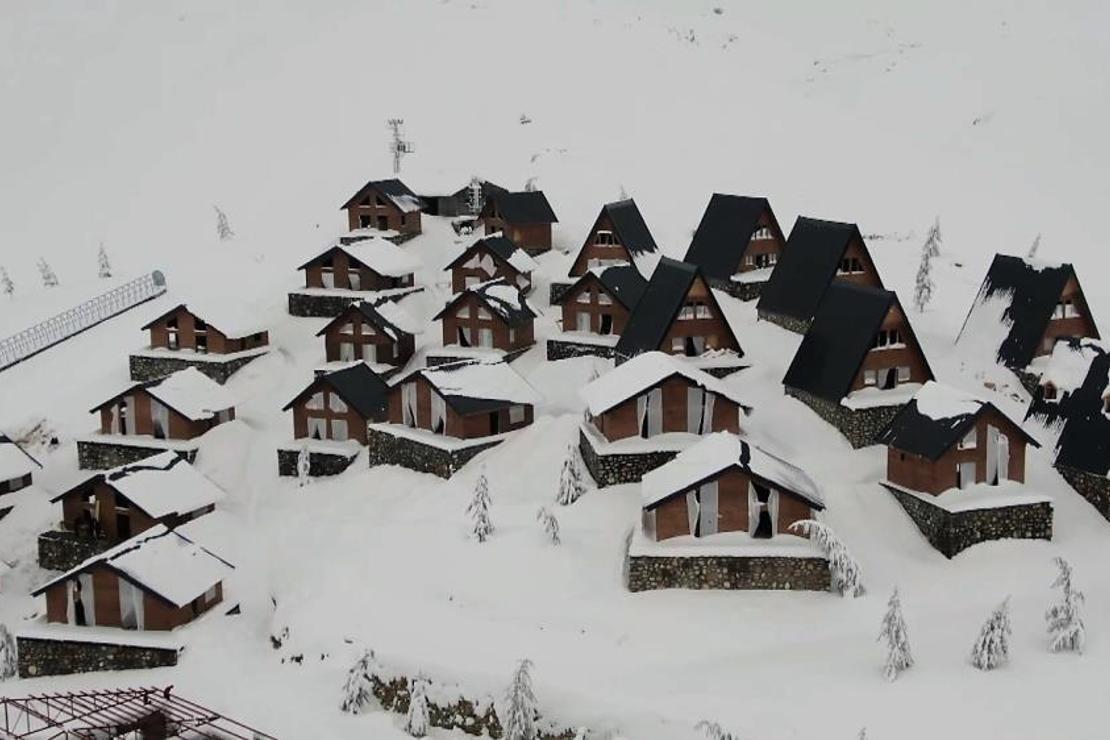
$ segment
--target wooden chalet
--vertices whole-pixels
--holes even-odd
[[[420,332],[419,324],[396,303],[386,300],[373,303],[366,301],[352,304],[316,334],[324,337],[327,362],[349,362],[362,361],[372,366],[389,366],[396,368],[403,366],[415,353],[415,334]]]
[[[421,210],[425,205],[399,178],[368,182],[340,207],[348,213],[348,226],[351,231],[362,229],[372,229],[383,232],[393,231],[403,235],[416,235],[421,233]]]
[[[624,330],[634,310],[647,286],[647,282],[635,266],[628,263],[618,263],[603,267],[593,267],[581,275],[558,299],[562,315],[563,331],[602,335],[620,335]]]
[[[424,204],[424,214],[447,217],[464,216],[478,216],[486,202],[492,195],[507,193],[507,189],[479,177],[473,177],[470,182],[454,190],[448,186],[433,190],[422,189],[419,197]]]
[[[498,232],[532,255],[549,251],[552,245],[552,224],[558,220],[542,191],[525,191],[492,194],[483,207],[477,219],[483,226],[486,236]]]
[[[358,362],[347,368],[319,375],[294,398],[283,407],[283,411],[293,410],[294,439],[327,440],[338,442],[354,440],[363,445],[367,443],[367,424],[386,419],[388,386],[366,363]]]
[[[418,260],[390,241],[374,236],[364,236],[355,240],[338,238],[323,251],[297,268],[305,272],[305,287],[310,289],[345,290],[356,292],[393,290],[412,287],[414,283],[414,274],[420,265]]]
[[[501,278],[467,288],[452,299],[433,319],[441,322],[444,349],[451,347],[493,349],[509,353],[527,348],[534,343],[534,320],[539,314],[531,305],[520,288]]]
[[[268,330],[256,318],[242,315],[242,312],[229,306],[223,310],[192,309],[186,304],[179,304],[141,327],[150,332],[150,348],[174,351],[191,351],[202,354],[230,354],[267,346],[269,342]]]
[[[45,595],[47,622],[83,627],[108,627],[153,631],[173,630],[192,621],[221,603],[224,595],[224,581],[234,570],[233,566],[180,532],[159,524],[85,561],[33,591],[32,596]]]
[[[6,435],[0,433],[0,495],[14,492],[26,488],[32,484],[35,471],[41,468],[41,464],[30,455],[17,443]],[[1,513],[4,507],[0,507]]]
[[[750,299],[756,297],[776,266],[786,241],[767,198],[714,193],[710,200],[688,249],[684,261],[697,266],[712,286],[743,299]]]
[[[101,435],[109,435],[150,437],[159,440],[186,440],[198,437],[217,425],[235,419],[234,399],[226,389],[192,367],[171,374],[159,380],[136,384],[91,409],[90,413],[99,414]]]
[[[654,350],[695,357],[714,350],[729,350],[740,356],[744,353],[706,279],[694,265],[662,257],[629,318],[615,350],[618,361]]]
[[[634,200],[628,199],[604,204],[575,259],[569,272],[569,277],[580,277],[593,269],[618,265],[633,264],[647,255],[657,253],[658,247]]]
[[[835,282],[845,282],[882,289],[882,281],[856,224],[836,222],[799,217],[767,283],[763,286],[757,308],[760,318],[773,321],[792,331],[804,333],[822,301],[827,290]]]
[[[1099,333],[1072,264],[1050,264],[1019,257],[998,254],[994,259],[957,339],[957,345],[972,352],[991,352],[991,359],[1015,371],[1037,373],[1030,365],[1039,357],[1050,355],[1057,340],[1063,338],[1099,338]],[[1008,326],[1008,331],[1000,331],[1000,327]]]
[[[460,293],[467,289],[492,280],[502,279],[528,293],[532,287],[532,273],[539,266],[525,251],[503,236],[496,235],[479,239],[470,245],[445,268],[451,272],[453,293]]]

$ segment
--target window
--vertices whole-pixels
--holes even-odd
[[[601,314],[600,319],[600,326],[599,333],[603,335],[608,335],[613,333],[613,316],[610,314]]]
[[[324,289],[333,289],[335,286],[335,277],[334,272],[330,269],[323,269],[321,272],[321,283]]]
[[[754,257],[750,254],[746,254],[744,257],[743,264],[746,266],[752,266],[754,263]]]
[[[751,237],[751,241],[760,240],[764,240],[772,238],[772,236],[770,228],[765,226],[761,226],[754,231]]]
[[[591,302],[591,291],[587,289],[580,292],[576,298],[576,302],[581,303],[587,304]]]
[[[705,337],[697,336],[690,336],[685,337],[683,350],[686,356],[695,357],[699,356],[705,352],[706,345],[706,341]]]
[[[673,337],[671,344],[671,352],[676,354],[684,352],[685,343],[683,337]]]
[[[365,229],[371,227],[373,222],[372,216],[363,214],[359,216],[359,228]]]
[[[700,319],[709,319],[713,317],[708,306],[704,304],[699,303],[695,305],[695,318]]]
[[[492,318],[492,316],[488,309],[484,307],[478,307],[478,318],[481,319],[488,320]]]
[[[508,341],[510,345],[514,344],[516,340],[515,328],[510,327],[508,334]]]
[[[330,410],[337,413],[345,413],[348,411],[348,407],[344,400],[337,394],[333,392],[328,394],[328,405]]]
[[[305,404],[306,409],[317,410],[322,410],[324,407],[324,401],[323,392],[315,392]]]
[[[512,424],[519,424],[525,422],[525,407],[522,405],[514,405],[509,408],[509,422]]]
[[[958,444],[958,449],[975,449],[977,446],[977,430],[973,427],[962,437]]]
[[[464,304],[457,309],[456,313],[456,317],[461,318],[470,318],[470,310],[468,305]],[[468,281],[471,278],[467,278]]]
[[[908,366],[898,366],[897,371],[897,381],[900,383],[908,383],[911,378],[911,368]]]
[[[1079,312],[1072,299],[1064,299],[1058,303],[1052,317],[1058,319],[1079,317]]]
[[[591,331],[591,318],[589,313],[585,312],[578,312],[576,315],[576,330],[580,332],[585,332],[587,333]]]
[[[378,363],[378,358],[377,345],[371,342],[372,343],[366,343],[362,345],[362,359],[367,362],[372,363]]]
[[[492,348],[493,346],[493,338],[492,329],[486,328],[479,329],[479,347]]]
[[[206,331],[207,327],[206,322],[199,318],[194,318],[194,326],[196,331]]]
[[[169,428],[169,420],[168,409],[163,404],[152,398],[151,405],[153,432],[155,438],[160,439],[164,439],[168,438]]]
[[[204,602],[209,605],[217,599],[218,589],[217,585],[214,585],[206,591],[204,595]]]
[[[760,269],[770,267],[776,264],[777,260],[777,253],[764,253],[755,256],[754,261],[756,269]]]
[[[331,419],[331,439],[338,441],[344,441],[348,440],[348,422],[344,419]]]
[[[350,290],[357,291],[361,290],[361,273],[357,271],[353,270],[348,272],[348,279]]]
[[[877,383],[877,375],[875,370],[868,370],[864,369],[863,376],[864,386],[875,386]]]
[[[594,244],[607,246],[616,244],[617,243],[612,232],[605,230],[600,230],[595,233]]]
[[[478,276],[464,276],[464,288],[470,288],[482,282]],[[460,311],[459,316],[463,315]]]
[[[375,205],[379,206],[385,206],[387,205],[385,200],[380,194],[375,197]]]
[[[1042,387],[1042,398],[1047,401],[1055,401],[1057,398],[1057,388],[1051,383],[1045,383]]]
[[[415,382],[409,382],[402,385],[402,402],[403,424],[410,427],[415,427],[417,423],[417,388]]]
[[[309,438],[320,440],[326,438],[326,420],[318,417],[311,417],[307,419],[307,430]]]
[[[862,261],[857,257],[844,257],[841,261],[839,271],[842,274],[856,274],[864,272]]]
[[[339,360],[345,362],[353,361],[355,358],[354,344],[350,342],[344,342],[339,344]]]
[[[680,310],[678,317],[679,320],[692,320],[695,316],[695,309],[693,305],[689,304],[683,306]]]
[[[873,341],[872,348],[881,349],[898,346],[904,346],[904,342],[899,328],[894,329],[882,330],[878,331]]]
[[[607,293],[599,292],[597,301],[599,305],[612,305],[612,299]]]

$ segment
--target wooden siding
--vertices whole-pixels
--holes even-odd
[[[243,337],[229,337],[211,323],[205,323],[205,329],[198,330],[198,317],[184,308],[180,308],[149,327],[151,348],[198,350],[198,334],[206,339],[205,352],[212,354],[226,354],[265,346],[269,344],[268,332],[264,331]],[[176,346],[171,347],[171,335],[176,336]],[[170,323],[176,321],[176,328],[171,328]]]
[[[619,242],[619,236],[614,229],[612,222],[607,213],[602,210],[586,238],[569,272],[570,277],[579,277],[585,274],[590,266],[590,260],[600,260],[607,265],[620,261],[631,263],[633,258],[627,248]],[[613,244],[597,244],[597,234],[600,230],[612,232]]]
[[[564,331],[578,331],[578,317],[581,313],[589,316],[590,333],[601,334],[602,317],[608,315],[611,320],[611,330],[607,333],[620,336],[627,324],[630,313],[605,287],[596,276],[590,275],[572,290],[568,290],[560,299],[562,318],[562,327]],[[599,299],[601,295],[609,296],[610,304],[602,304]],[[584,296],[588,299],[584,303],[578,299]]]
[[[96,410],[100,417],[100,431],[104,434],[111,434],[112,405],[121,405],[128,395],[134,399],[133,410],[135,421],[134,435],[154,436],[154,425],[152,415],[152,396],[144,389],[139,388],[129,392],[100,406]],[[168,426],[167,439],[180,440],[192,439],[201,435],[220,423],[219,417],[202,420],[190,420],[173,409],[167,406]],[[235,409],[228,410],[228,421],[235,419]]]
[[[509,223],[496,216],[489,215],[477,220],[483,225],[485,235],[500,232],[520,248],[533,255],[549,251],[552,245],[552,225],[548,223],[520,224]]]
[[[334,289],[352,289],[351,278],[354,273],[358,275],[358,291],[377,291],[408,287],[414,285],[414,277],[412,273],[397,277],[382,275],[370,268],[356,264],[344,250],[338,249],[332,253],[330,268],[334,281]],[[317,264],[305,268],[305,287],[310,288],[324,288],[323,276],[327,265]]]
[[[490,310],[482,300],[475,293],[464,293],[456,299],[446,313],[441,318],[443,346],[459,345],[459,327],[470,327],[470,346],[479,347],[480,329],[489,329],[492,333],[493,348],[508,351],[525,347],[534,343],[533,332],[533,321],[529,320],[512,328],[512,336],[510,340],[510,327],[499,315]],[[490,318],[480,318],[479,310],[488,312]],[[458,315],[460,311],[469,312],[469,316],[463,317]]]
[[[352,406],[346,403],[346,411],[333,411],[331,405],[333,396],[340,401],[343,399],[321,380],[317,380],[303,396],[293,405],[294,439],[304,439],[309,437],[309,419],[324,419],[324,439],[332,439],[332,420],[346,421],[348,439],[353,439],[364,445],[367,443],[367,424],[371,421],[381,421],[385,418],[366,419]],[[322,393],[323,409],[308,409],[308,404],[317,392]]]
[[[452,293],[462,293],[467,287],[467,278],[472,278],[471,282],[479,283],[501,278],[520,288],[526,292],[530,290],[532,286],[531,272],[520,272],[506,262],[494,257],[488,248],[481,246],[475,248],[473,254],[451,269],[452,283]],[[468,267],[464,265],[476,256],[492,260],[494,269],[492,275],[477,267]]]
[[[903,346],[880,348],[872,348],[865,356],[851,386],[851,390],[859,390],[865,387],[865,371],[879,371],[889,368],[910,367],[910,380],[898,381],[898,384],[913,383],[924,383],[932,378],[922,350],[911,331],[906,317],[897,304],[893,305],[881,325],[880,331],[898,330],[902,339]]]
[[[1073,317],[1055,318],[1050,319],[1041,340],[1036,349],[1035,356],[1051,354],[1053,346],[1057,338],[1064,337],[1085,337],[1096,338],[1098,334],[1085,298],[1079,285],[1074,277],[1070,277],[1061,294],[1058,302],[1071,301],[1079,314]]]
[[[758,264],[760,258],[766,255],[775,255],[775,264],[785,245],[785,239],[777,222],[769,208],[763,211],[758,220],[756,230],[767,228],[771,234],[766,238],[750,239],[739,263],[734,269],[733,274],[752,271],[760,268]]]
[[[464,415],[460,414],[451,406],[445,403],[445,416],[444,435],[460,439],[471,439],[519,429],[529,425],[533,422],[534,410],[530,404],[520,404],[524,410],[523,421],[514,424],[510,420],[510,408],[503,408],[493,412],[483,412]],[[402,387],[408,383],[414,383],[416,387],[416,410],[415,427],[427,431],[432,431],[431,418],[431,398],[433,394],[439,395],[435,388],[421,375],[417,374],[402,383],[398,383],[389,390],[388,421],[394,424],[404,424],[404,415],[402,407]],[[494,430],[494,415],[496,419],[496,432]]]
[[[706,282],[699,276],[693,280],[683,304],[701,303],[707,306],[711,314],[710,318],[696,319],[680,319],[677,314],[658,349],[673,354],[685,354],[684,348],[675,346],[676,339],[684,343],[687,337],[705,337],[705,349],[730,349],[736,351],[740,349]]]
[[[353,344],[355,361],[363,359],[363,346],[368,345],[376,345],[376,362],[398,366],[405,364],[415,352],[415,338],[412,334],[401,333],[396,341],[365,318],[357,308],[351,307],[345,311],[324,335],[326,358],[328,362],[336,362],[341,360],[340,344]],[[344,332],[347,325],[351,326],[352,332]]]
[[[663,433],[687,432],[687,397],[688,389],[696,386],[686,378],[679,376],[669,378],[651,388],[662,387],[662,421]],[[652,389],[646,390],[593,418],[593,423],[604,438],[611,442],[640,435],[640,429],[637,411],[637,398]],[[716,395],[712,420],[712,432],[724,431],[740,433],[740,410],[738,405],[730,399]]]
[[[364,195],[362,202],[347,208],[349,229],[353,231],[360,228],[375,228],[385,230],[393,230],[403,234],[421,234],[421,211],[405,213],[395,206],[390,200],[371,187]]]

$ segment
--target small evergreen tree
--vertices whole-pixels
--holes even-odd
[[[304,487],[309,484],[310,480],[311,458],[307,444],[301,447],[298,453],[296,464],[298,483],[298,487]]]
[[[515,671],[510,685],[506,693],[506,712],[502,727],[504,740],[533,740],[537,739],[536,720],[538,713],[537,702],[534,694],[530,673],[533,663],[527,659],[522,659]]]
[[[404,729],[412,737],[425,737],[429,731],[430,721],[428,702],[426,694],[427,688],[427,682],[419,677],[410,682],[410,695],[408,712]]]
[[[14,295],[14,285],[5,267],[0,266],[0,291],[1,291],[10,298]]]
[[[343,712],[357,714],[368,706],[373,695],[371,678],[374,664],[374,655],[372,651],[366,649],[353,666],[349,669],[343,689],[343,696],[340,707]]]
[[[1042,234],[1038,233],[1032,243],[1028,251],[1027,255],[1027,259],[1035,259],[1037,255],[1039,248],[1041,240],[1041,235]]]
[[[576,730],[574,737],[574,740],[587,740],[587,728],[581,727]]]
[[[1061,557],[1056,557],[1055,562],[1059,570],[1058,575],[1051,587],[1062,589],[1062,600],[1052,606],[1045,614],[1050,641],[1050,649],[1054,652],[1072,651],[1081,654],[1085,643],[1085,625],[1081,615],[1081,606],[1085,599],[1084,594],[1072,585],[1072,569],[1069,563]]]
[[[738,737],[722,728],[720,724],[711,721],[701,720],[696,724],[695,729],[703,731],[707,740],[738,740]]]
[[[862,596],[866,591],[861,579],[861,568],[845,545],[827,525],[814,520],[800,520],[790,525],[790,529],[800,531],[802,535],[813,538],[824,552],[829,564],[833,590],[842,595],[850,593],[855,597]]]
[[[560,474],[557,502],[562,505],[568,505],[574,502],[584,494],[585,488],[577,452],[573,444],[568,444],[567,451]]]
[[[942,238],[940,230],[938,217],[930,229],[921,253],[921,260],[915,282],[914,303],[918,311],[922,312],[931,300],[935,286],[931,277],[931,267],[933,258],[939,255]]]
[[[40,258],[38,262],[38,266],[41,278],[44,286],[49,288],[58,286],[59,284],[58,278],[50,266],[45,259]]]
[[[896,587],[888,602],[888,609],[884,617],[878,640],[886,639],[888,652],[883,672],[888,681],[894,681],[901,672],[911,667],[914,663],[908,642],[907,630],[902,613],[898,591]]]
[[[17,669],[17,659],[16,644],[13,637],[5,625],[0,624],[0,680],[5,680],[16,675]]]
[[[973,665],[980,670],[993,670],[1007,663],[1009,659],[1009,640],[1012,630],[1009,612],[1009,597],[1007,597],[992,613],[981,629],[980,633],[976,640],[971,652],[970,659]]]
[[[98,254],[98,276],[102,279],[112,278],[112,274],[109,259],[103,243],[100,243]]]
[[[217,206],[213,206],[217,216],[217,233],[218,237],[221,241],[225,241],[234,237],[234,233],[230,227],[227,215]]]
[[[491,502],[486,475],[484,469],[480,474],[476,484],[473,498],[468,506],[467,511],[473,519],[472,534],[481,542],[485,542],[488,537],[494,530],[489,513]]]
[[[543,529],[545,534],[550,540],[552,544],[557,545],[561,543],[559,532],[559,524],[555,516],[545,507],[541,507],[537,513],[537,521],[539,521]]]

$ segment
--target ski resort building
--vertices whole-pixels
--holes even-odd
[[[6,435],[0,433],[0,495],[12,493],[26,488],[32,484],[35,471],[41,467],[40,463],[23,449],[20,445]],[[0,507],[0,519],[4,515]]]
[[[552,244],[552,224],[558,221],[548,201],[542,191],[525,191],[521,192],[492,193],[476,219],[484,227],[484,234],[491,235],[498,232],[531,255],[550,251]]]
[[[836,427],[856,448],[872,444],[875,436],[924,383],[935,378],[895,292],[846,282],[836,282],[825,291],[825,296],[795,355],[783,381],[787,393],[805,403],[826,421]]]
[[[596,268],[643,263],[644,259],[658,251],[658,247],[634,200],[627,199],[605,204],[595,220],[569,271],[570,278],[577,278]]]
[[[884,287],[879,274],[856,224],[828,221],[799,217],[770,277],[762,289],[757,307],[759,318],[771,321],[797,333],[805,333],[830,285],[839,282],[877,288]]]
[[[586,466],[599,487],[639,481],[644,474],[673,459],[678,452],[697,442],[702,436],[722,431],[740,432],[742,416],[751,409],[729,384],[669,354],[652,351],[637,356],[594,380],[580,392],[587,404],[587,418],[579,429],[579,448]]]
[[[52,503],[61,503],[62,517],[57,528],[39,535],[39,567],[55,570],[65,570],[160,523],[172,528],[210,512],[223,497],[223,491],[177,454],[167,451],[136,463],[131,463],[90,476],[51,499]]]
[[[501,279],[527,293],[532,289],[532,273],[539,265],[522,249],[518,248],[512,241],[502,236],[495,235],[479,239],[470,245],[445,268],[451,272],[453,293],[460,293],[467,289],[492,280]]]
[[[931,381],[925,384],[876,437],[876,441],[887,446],[887,475],[883,485],[891,491],[930,543],[949,558],[977,542],[1000,539],[1026,538],[1051,539],[1053,511],[1050,498],[1030,492],[1025,488],[1026,446],[1040,444],[994,404],[948,386]]]
[[[424,203],[399,178],[368,182],[340,207],[347,211],[349,231],[372,229],[387,235],[392,232],[402,240],[421,234],[421,213]]]
[[[999,254],[995,256],[957,339],[957,345],[971,354],[988,353],[990,362],[997,362],[1016,372],[1029,390],[1034,392],[1040,373],[1038,359],[1050,355],[1057,340],[1063,338],[1099,338],[1099,333],[1073,266],[1066,263],[1051,264],[1024,258]]]
[[[421,191],[419,198],[424,204],[424,213],[435,216],[453,217],[460,216],[475,216],[480,213],[486,202],[492,195],[507,193],[507,189],[479,177],[475,177],[468,183],[453,190],[459,181],[445,182],[438,186],[433,183],[418,182]]]
[[[697,266],[713,288],[725,291],[742,300],[756,299],[774,270],[786,241],[767,198],[714,193],[710,200],[688,249],[684,261]]]
[[[540,314],[529,302],[521,288],[502,279],[495,280],[471,286],[453,297],[433,319],[441,322],[443,351],[434,351],[428,358],[429,364],[453,361],[461,357],[494,356],[511,361],[534,344],[534,319]]]
[[[366,301],[352,304],[316,334],[324,338],[326,362],[342,365],[358,362],[366,363],[378,374],[385,378],[398,371],[415,353],[415,335],[421,332],[420,324],[395,302],[381,298],[376,304]]]
[[[796,522],[813,519],[825,506],[818,487],[804,471],[731,432],[712,433],[668,463],[644,475],[641,485],[642,524],[633,534],[628,557],[628,587],[633,591],[667,588],[722,589],[782,589],[827,590],[830,583],[828,564],[819,547],[789,529]]]
[[[235,400],[226,389],[191,366],[158,380],[135,384],[90,410],[99,416],[99,432],[77,440],[80,469],[106,469],[144,459],[166,450],[172,450],[192,461],[195,456],[199,438],[212,428],[235,418]]]
[[[288,298],[288,312],[294,316],[335,317],[351,303],[361,300],[376,302],[384,298],[397,299],[415,291],[414,273],[420,266],[420,261],[390,241],[366,231],[360,231],[336,239],[322,252],[297,268],[304,272],[304,288],[290,292]]]
[[[557,304],[561,309],[563,332],[547,341],[547,360],[555,360],[586,355],[613,357],[617,342],[646,287],[647,283],[635,265],[629,263],[591,268],[560,294]]]
[[[368,451],[371,465],[393,464],[449,478],[476,454],[502,442],[508,434],[533,423],[535,405],[541,398],[538,392],[504,362],[491,360],[469,360],[416,370],[393,384],[388,393],[388,422],[369,426]]]
[[[189,367],[195,368],[218,383],[224,383],[235,371],[268,351],[269,333],[257,318],[230,302],[223,306],[209,306],[207,300],[203,308],[197,303],[178,305],[141,327],[150,335],[149,347],[132,354],[129,361],[131,379],[140,382],[154,380]]]

